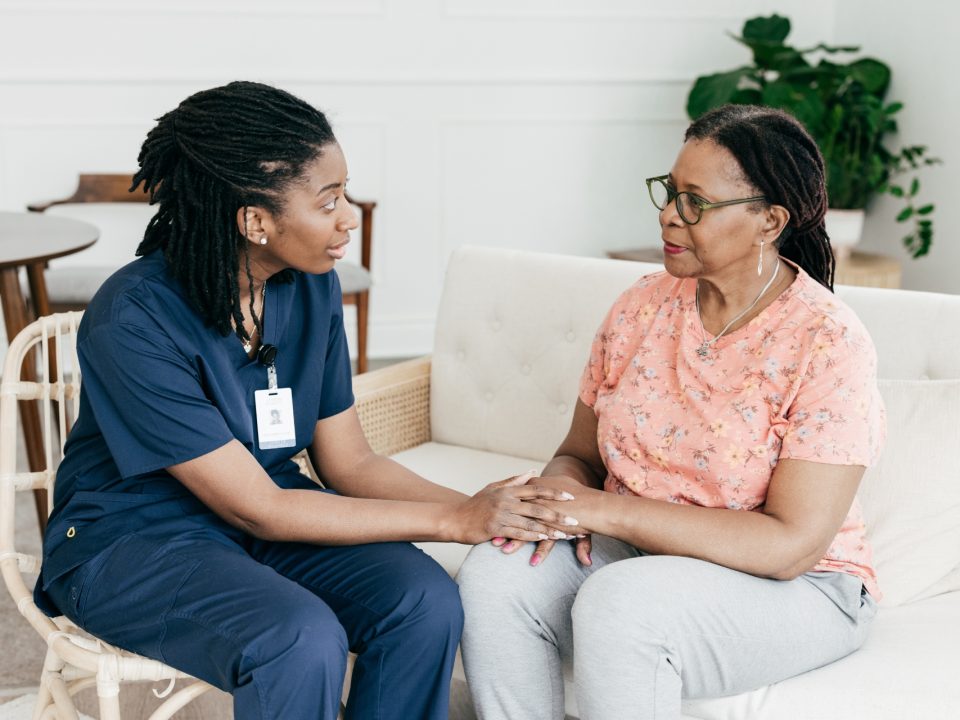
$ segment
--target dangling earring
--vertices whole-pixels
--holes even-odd
[[[758,263],[757,270],[758,277],[762,275],[763,263],[763,248],[764,242],[762,239],[760,245],[759,259]]]
[[[263,235],[259,240],[259,243],[262,247],[262,245],[266,245],[268,241],[267,236]]]

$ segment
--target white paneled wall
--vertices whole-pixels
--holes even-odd
[[[148,4],[119,1],[0,0],[0,210],[22,209],[27,202],[69,194],[78,172],[132,171],[140,142],[154,119],[194,91],[235,79],[261,79],[297,93],[328,113],[348,157],[353,194],[377,199],[370,351],[375,356],[413,355],[430,350],[444,264],[451,249],[469,243],[600,256],[608,249],[656,243],[659,233],[642,179],[669,170],[686,124],[684,101],[693,78],[700,73],[732,67],[747,57],[726,35],[750,16],[771,11],[768,3],[750,0],[693,0],[659,3],[636,0],[367,0],[170,0]],[[837,0],[783,0],[776,8],[793,19],[798,43],[833,40]],[[127,231],[112,226],[99,251],[130,258],[139,239],[138,220]]]

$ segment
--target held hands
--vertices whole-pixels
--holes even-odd
[[[572,478],[564,476],[537,477],[536,482],[540,485],[568,491],[569,494],[587,494],[596,491],[586,487]],[[590,534],[585,532],[585,528],[578,527],[573,529],[578,533],[574,536],[568,536],[564,539],[575,539],[575,553],[578,560],[582,565],[587,566],[592,564],[590,553],[592,545]],[[554,547],[559,538],[555,539],[547,538],[539,541],[530,561],[530,565],[535,567],[541,564]],[[491,542],[495,546],[500,547],[505,554],[511,554],[517,551],[525,542],[521,539],[509,539],[505,537],[494,537]]]
[[[535,541],[551,538],[563,538],[572,537],[567,531],[578,526],[578,521],[557,510],[533,501],[538,500],[564,502],[572,501],[575,497],[563,488],[549,487],[538,484],[528,484],[535,475],[535,471],[530,471],[521,475],[488,485],[472,497],[456,506],[450,523],[452,540],[467,544],[477,544],[495,537]]]

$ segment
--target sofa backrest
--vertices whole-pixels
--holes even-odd
[[[836,286],[837,296],[851,307],[865,325],[872,338],[878,354],[878,374],[881,379],[936,380],[960,378],[960,295],[849,286]]]
[[[580,378],[593,336],[614,299],[640,276],[663,268],[657,265],[464,246],[451,256],[439,310],[431,382],[431,430],[434,441],[544,461],[550,458],[569,427]],[[860,493],[881,585],[891,605],[960,587],[960,475],[953,454],[960,445],[960,296],[897,290],[840,286],[836,294],[854,309],[869,330],[878,352],[880,385],[888,410],[888,439],[881,462],[867,471]]]
[[[539,460],[548,460],[568,430],[578,393],[579,380],[595,332],[615,298],[641,275],[663,268],[657,265],[466,246],[455,251],[449,261],[438,316],[431,372],[431,435],[435,441]]]

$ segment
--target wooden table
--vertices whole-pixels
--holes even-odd
[[[50,313],[49,302],[44,276],[44,267],[49,260],[78,252],[94,244],[99,236],[99,229],[92,224],[61,217],[19,212],[0,212],[0,301],[2,305],[6,334],[9,342],[33,319]],[[39,411],[35,402],[20,402],[20,412],[29,467],[32,472],[42,471],[45,467]],[[36,490],[35,499],[41,531],[46,528],[46,491]],[[22,266],[26,269],[33,312],[29,313],[19,280],[19,270]],[[30,354],[24,364],[21,378],[34,379],[36,371]]]
[[[854,251],[849,257],[837,260],[835,271],[835,284],[891,288],[900,288],[902,270],[900,263],[892,258],[878,254]],[[633,249],[608,251],[606,256],[617,259],[663,264],[663,251],[659,246]]]

